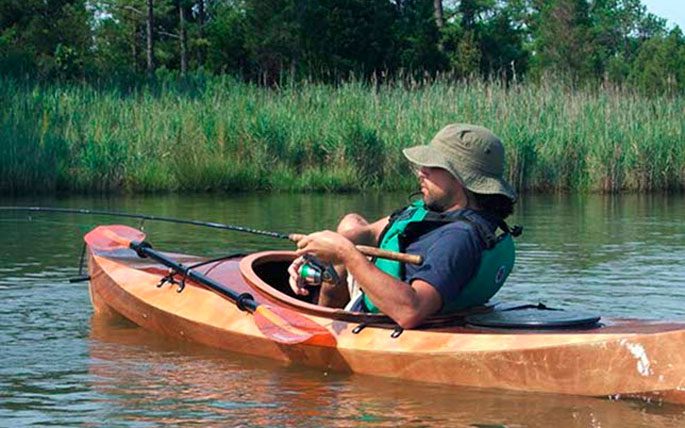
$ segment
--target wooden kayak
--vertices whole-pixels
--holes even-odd
[[[334,340],[317,343],[286,344],[275,341],[258,328],[252,314],[241,310],[223,296],[188,277],[181,293],[178,284],[166,283],[158,286],[169,270],[150,259],[142,259],[131,249],[104,250],[88,247],[91,299],[96,315],[103,317],[123,317],[145,329],[164,335],[236,352],[332,370],[461,386],[590,396],[633,397],[685,404],[685,323],[616,319],[603,319],[596,326],[573,329],[517,329],[477,327],[465,321],[475,313],[496,313],[501,306],[490,305],[444,318],[433,318],[421,329],[400,331],[386,317],[321,307],[296,298],[288,289],[286,267],[295,256],[293,252],[267,251],[210,262],[193,269],[239,293],[250,293],[258,303],[294,311],[327,331]],[[203,258],[165,253],[177,261],[188,264],[200,262]]]

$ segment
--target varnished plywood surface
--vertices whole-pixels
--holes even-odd
[[[308,316],[336,335],[337,348],[279,345],[265,338],[255,326],[250,315],[236,309],[231,302],[198,284],[189,281],[183,293],[178,293],[173,285],[155,286],[167,271],[147,261],[135,261],[122,252],[114,257],[90,254],[91,293],[96,312],[117,313],[145,328],[162,334],[211,346],[288,362],[381,376],[466,386],[597,396],[621,394],[655,395],[665,400],[679,402],[685,383],[685,326],[680,323],[662,323],[632,320],[607,320],[603,328],[591,330],[548,332],[498,331],[459,326],[407,331],[393,339],[388,328],[367,327],[357,335],[351,331],[359,323],[337,318],[334,313],[320,311]],[[257,288],[255,276],[245,269],[245,260],[234,259],[202,266],[200,271],[240,292],[251,292],[258,301],[278,302],[279,298]],[[284,257],[279,252],[266,256]],[[301,303],[289,302],[290,306],[297,307]]]

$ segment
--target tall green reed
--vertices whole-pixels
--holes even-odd
[[[312,191],[356,191],[365,189],[404,190],[413,188],[415,182],[400,149],[427,142],[445,123],[468,122],[488,126],[503,139],[507,150],[508,178],[519,190],[558,191],[636,191],[681,190],[685,187],[685,97],[646,97],[618,89],[572,90],[560,84],[505,86],[496,82],[453,82],[442,80],[414,85],[391,83],[375,86],[353,81],[335,86],[310,83],[267,89],[219,77],[204,79],[201,85],[148,85],[124,91],[115,88],[99,89],[86,85],[38,85],[0,79],[0,192],[15,193],[59,190],[79,192],[244,191],[259,190]]]

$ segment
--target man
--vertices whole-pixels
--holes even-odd
[[[422,199],[399,212],[370,224],[358,214],[349,214],[342,219],[337,232],[323,231],[310,234],[298,242],[298,256],[309,254],[336,265],[343,275],[350,274],[363,291],[356,309],[387,314],[403,328],[416,327],[432,314],[452,312],[466,307],[485,303],[501,286],[513,267],[514,249],[510,231],[503,219],[513,212],[516,193],[504,179],[504,150],[500,139],[484,127],[466,124],[452,124],[442,129],[428,145],[415,146],[404,150],[404,155],[416,168]],[[422,255],[424,261],[420,266],[406,265],[385,260],[370,261],[355,248],[355,244],[378,245],[382,248]],[[345,286],[323,283],[318,303],[331,306],[338,306],[350,297]],[[299,256],[289,268],[291,287],[296,294],[305,295],[309,293],[299,273],[304,260]],[[497,235],[498,227],[505,233]]]

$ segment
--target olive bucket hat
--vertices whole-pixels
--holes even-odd
[[[428,145],[421,145],[408,148],[403,150],[405,157],[411,162],[420,166],[443,168],[456,177],[470,191],[481,194],[502,194],[515,201],[517,197],[515,190],[504,180],[504,149],[500,139],[489,130],[480,126],[468,124],[450,124],[439,131]]]

